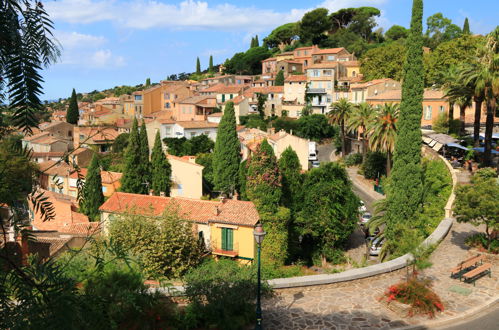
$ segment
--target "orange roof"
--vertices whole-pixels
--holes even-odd
[[[358,61],[339,61],[340,65],[347,67],[360,67],[360,62]]]
[[[338,48],[334,48],[324,49],[318,49],[313,52],[313,55],[320,54],[336,54],[346,49],[342,47]]]
[[[237,96],[231,100],[229,101],[231,101],[235,104],[239,104],[240,103],[245,99],[243,95],[239,95]]]
[[[34,141],[50,135],[52,133],[48,132],[40,132],[38,133],[30,136],[26,136],[22,139],[25,141]]]
[[[196,163],[195,162],[195,156],[184,156],[180,157],[168,154],[166,158],[180,161],[203,168],[205,167],[201,165]]]
[[[105,171],[100,172],[103,185],[104,184],[111,184],[115,182],[120,180],[122,176],[122,173],[117,172]],[[81,168],[79,172],[84,179],[87,175],[88,169],[86,168]],[[78,179],[78,172],[76,171],[75,171],[70,174],[70,178],[74,179]]]
[[[283,93],[284,91],[284,86],[266,86],[264,87],[254,87],[250,88],[245,91],[244,91],[243,95],[248,98],[253,96],[254,94],[259,93],[265,94],[274,93]]]
[[[300,82],[307,81],[307,79],[306,75],[289,75],[285,80],[285,82]]]
[[[401,102],[401,89],[397,90],[390,90],[380,94],[373,96],[367,97],[366,100],[371,100],[392,101],[396,101]],[[444,92],[441,90],[426,89],[424,92],[423,99],[426,100],[445,100],[446,98]]]
[[[205,89],[201,90],[202,93],[206,92],[221,93],[238,93],[243,90],[246,86],[244,85],[226,85],[222,83],[220,83]]]
[[[257,210],[252,202],[243,201],[228,199],[223,202],[191,199],[176,197],[165,197],[144,195],[116,192],[99,208],[102,212],[119,213],[132,212],[138,214],[153,216],[159,216],[169,209],[178,210],[180,216],[188,220],[201,223],[215,222],[249,226],[254,226],[259,220],[259,216]]]
[[[85,140],[87,137],[91,139],[89,140],[98,141],[111,141],[115,140],[118,135],[120,134],[115,128],[111,127],[79,127],[79,133],[75,132],[75,134],[81,134],[86,135]]]
[[[72,170],[71,166],[64,162],[52,160],[51,160],[39,163],[39,170],[42,174],[51,175],[64,176],[68,176]]]
[[[339,62],[321,62],[323,63],[318,63],[310,64],[307,68],[307,69],[311,69],[316,68],[316,69],[329,68],[336,68],[339,64]]]
[[[276,58],[274,57],[270,57],[272,58],[267,58],[267,59],[260,61],[263,62],[272,61],[276,61]]]
[[[195,128],[203,128],[218,127],[218,123],[213,123],[206,121],[176,121],[175,123],[184,128],[190,129]]]
[[[366,82],[359,83],[353,84],[352,83],[351,88],[355,89],[356,88],[364,88],[375,85],[387,82],[390,82],[394,80],[390,78],[384,78],[382,79],[376,79]]]

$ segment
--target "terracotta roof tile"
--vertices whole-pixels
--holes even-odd
[[[218,123],[213,123],[206,121],[176,121],[175,123],[184,128],[190,129],[197,128],[209,128],[218,127]]]
[[[307,79],[306,75],[289,75],[285,80],[285,82],[300,82],[307,81]]]
[[[401,89],[397,90],[390,90],[380,94],[373,96],[367,97],[366,100],[370,100],[397,101],[401,102]],[[438,90],[426,89],[423,96],[423,100],[442,100],[446,99],[444,92],[442,90]]]
[[[119,213],[132,212],[145,215],[158,216],[170,209],[177,209],[180,215],[187,220],[203,223],[215,222],[222,223],[227,223],[239,225],[254,226],[259,220],[259,216],[257,210],[252,202],[233,200],[230,199],[223,202],[199,200],[175,197],[176,198],[123,193],[121,192],[115,192],[99,209],[104,212]]]
[[[341,48],[337,48],[321,49],[316,49],[313,53],[313,55],[318,54],[336,54],[346,49],[342,47]]]
[[[332,68],[336,68],[339,64],[339,62],[324,62],[320,63],[317,63],[311,64],[306,68],[309,69],[313,69]]]
[[[101,171],[101,175],[102,183],[107,184],[112,184],[120,180],[122,176],[122,173],[117,172],[105,171]],[[80,176],[84,178],[86,177],[88,170],[87,168],[81,168],[79,172]],[[77,171],[74,171],[68,176],[73,179],[78,179],[78,173]]]

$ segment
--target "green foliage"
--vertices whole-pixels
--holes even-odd
[[[357,220],[359,201],[352,189],[352,185],[344,168],[336,163],[328,163],[318,168],[311,170],[306,177],[303,186],[304,195],[302,207],[295,220],[297,229],[304,238],[304,242],[309,242],[312,255],[316,254],[320,255],[323,260],[332,259],[336,254],[333,250],[341,248],[349,236],[355,229]]]
[[[262,259],[264,263],[271,264],[273,268],[283,266],[288,258],[288,247],[289,237],[288,239],[289,224],[291,217],[290,209],[280,206],[272,213],[263,211],[259,211],[260,215],[260,220],[262,223],[267,234],[262,244]]]
[[[292,41],[297,39],[298,27],[298,23],[287,23],[276,28],[263,40],[265,45],[266,45],[270,48],[275,48],[282,44],[286,45],[290,45]]]
[[[140,136],[139,136],[137,119],[135,117],[129,138],[129,142],[124,154],[125,162],[125,166],[121,180],[121,191],[130,193],[147,194],[147,187],[142,180],[143,176],[141,171],[142,167],[141,163],[142,161],[142,152]]]
[[[209,66],[208,71],[209,73],[213,73],[214,72],[213,61],[213,57],[214,56],[210,55],[209,62]]]
[[[394,155],[394,163],[390,178],[394,184],[389,185],[387,191],[387,198],[388,206],[386,215],[388,220],[385,235],[388,240],[403,240],[403,236],[397,235],[396,230],[397,225],[401,225],[409,231],[413,224],[412,220],[417,212],[423,191],[421,159],[421,136],[420,125],[422,113],[423,89],[422,17],[423,5],[422,0],[414,0],[410,32],[407,44],[407,54],[404,66],[404,77],[402,85],[402,98],[400,106],[400,113],[397,123],[397,136]]]
[[[151,79],[149,78],[147,78],[145,84],[146,87],[149,87],[151,84]]]
[[[201,67],[199,57],[197,57],[196,64],[196,74],[199,74],[197,75],[201,74]]]
[[[201,259],[201,245],[192,234],[192,224],[180,218],[174,204],[161,217],[148,217],[132,214],[123,215],[110,222],[109,231],[110,238],[121,248],[128,251],[139,258],[139,263],[143,272],[150,277],[157,277],[178,278],[197,265]]]
[[[151,187],[154,192],[154,194],[159,195],[161,191],[167,195],[165,196],[170,196],[170,192],[172,183],[171,178],[172,171],[171,166],[162,149],[162,145],[159,132],[158,130],[155,137],[155,141],[151,156],[151,173],[152,183]]]
[[[238,182],[238,186],[237,190],[239,195],[240,200],[248,200],[246,192],[246,188],[247,174],[248,163],[246,159],[240,163],[239,169]]]
[[[447,134],[449,131],[449,121],[446,113],[441,113],[432,123],[432,130],[436,132],[436,133],[440,133]]]
[[[248,128],[257,128],[263,131],[267,131],[267,122],[258,114],[250,114],[246,116],[240,116],[240,124],[243,125]]]
[[[212,192],[214,187],[213,164],[213,153],[201,153],[196,155],[195,163],[205,166],[202,173],[203,181],[203,194],[207,193]]]
[[[253,37],[251,41],[250,48],[252,48],[259,47],[259,43],[258,36],[257,34],[254,38]]]
[[[275,78],[275,82],[274,85],[277,86],[284,86],[284,72],[281,70],[280,69]]]
[[[454,39],[460,37],[462,33],[461,29],[457,25],[453,24],[451,20],[443,16],[442,13],[437,13],[427,18],[427,28],[425,36],[426,38],[426,46],[427,46],[433,49],[437,47],[440,43]]]
[[[210,153],[214,148],[214,143],[206,134],[202,134],[193,137],[190,139],[186,139],[185,137],[177,138],[164,138],[163,140],[168,148],[168,153],[172,155],[177,156],[196,155],[202,153]]]
[[[409,32],[406,28],[399,25],[394,25],[391,27],[385,33],[385,37],[391,40],[395,40],[408,38],[407,37]]]
[[[490,167],[486,167],[480,169],[475,172],[471,179],[472,184],[473,183],[477,183],[484,180],[495,179],[497,179],[497,173],[495,169]]]
[[[259,113],[261,119],[264,119],[265,117],[265,104],[267,100],[268,96],[265,94],[261,93],[257,93],[257,109]]]
[[[79,115],[79,111],[77,101],[76,93],[74,88],[73,87],[72,94],[69,101],[69,105],[66,116],[66,121],[71,124],[75,125],[78,123]]]
[[[99,207],[104,203],[104,196],[102,190],[102,181],[98,159],[98,155],[94,154],[87,172],[84,185],[82,191],[82,199],[79,198],[80,202],[80,208],[83,213],[89,217],[90,221],[98,221],[100,215],[99,211]]]
[[[489,244],[487,236],[483,233],[478,233],[468,237],[465,239],[465,243],[467,246],[477,248],[481,250],[486,250],[491,253],[498,254],[499,252],[499,239],[495,239],[490,242],[490,244]]]
[[[223,259],[217,262],[213,261],[206,262],[197,268],[192,270],[184,277],[185,283],[185,293],[189,301],[187,313],[191,322],[188,328],[242,329],[254,319],[254,300],[256,292],[256,275],[254,267],[240,266],[234,261]],[[264,285],[264,294],[270,292],[268,288]]]
[[[463,35],[470,35],[471,33],[468,19],[466,16],[463,26],[463,30],[462,28]]]
[[[349,119],[349,117],[353,109],[353,104],[349,102],[347,98],[341,98],[340,100],[331,104],[331,109],[328,114],[329,117],[332,122],[340,126],[342,143],[342,156],[346,156],[346,141],[345,137],[346,135],[346,131],[345,126]]]
[[[349,154],[346,158],[345,156],[345,165],[349,167],[362,164],[363,162],[363,155],[360,153],[351,153],[353,154]]]
[[[236,53],[232,58],[227,60],[224,64],[225,69],[225,73],[236,74],[251,74],[253,75],[261,73],[261,61],[270,57],[271,57],[271,54],[267,48],[263,47],[253,47],[248,50],[244,53]]]
[[[130,139],[130,134],[128,133],[121,133],[121,134],[117,136],[113,143],[112,147],[112,151],[115,153],[121,153],[125,151],[128,145],[129,137]]]
[[[304,116],[300,117],[296,122],[297,130],[293,133],[301,137],[319,142],[324,139],[334,137],[338,134],[338,130],[334,127],[330,125],[325,115],[317,114],[311,114],[313,115]]]
[[[499,204],[496,197],[499,196],[499,184],[495,178],[488,178],[488,174],[482,173],[480,177],[474,179],[474,184],[459,186],[456,192],[456,198],[454,206],[454,214],[459,222],[468,222],[476,226],[485,225],[485,232],[487,239],[487,243],[486,248],[489,248],[493,240],[493,232],[499,230]]]
[[[330,29],[331,23],[328,16],[328,10],[325,8],[318,8],[304,14],[299,24],[299,35],[301,43],[307,43],[318,44],[326,37],[322,34],[326,31]]]
[[[149,146],[146,127],[144,120],[143,119],[139,134],[140,142],[141,161],[140,164],[140,172],[142,176],[142,182],[145,183],[151,184],[151,166],[149,154]],[[145,186],[147,190],[149,186],[147,184]],[[145,192],[148,193],[148,191]]]
[[[387,78],[391,78],[398,81],[402,80],[403,70],[403,65],[406,55],[406,47],[403,43],[397,42],[389,42],[391,43],[386,43],[367,51],[360,59],[361,67],[360,71],[364,76],[367,81],[375,79]]]
[[[303,181],[303,177],[301,173],[301,165],[298,157],[295,151],[289,146],[283,152],[278,162],[280,172],[282,175],[282,191],[281,204],[292,210],[296,210],[303,194],[302,187]]]
[[[217,137],[214,149],[213,162],[213,169],[215,188],[223,194],[232,195],[237,186],[240,161],[240,144],[236,130],[236,122],[233,102],[227,102],[223,116],[218,128]]]

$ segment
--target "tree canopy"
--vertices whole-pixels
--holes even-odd
[[[408,35],[408,31],[406,28],[399,25],[394,25],[391,27],[385,33],[385,37],[391,40],[405,39]]]
[[[269,48],[273,48],[277,47],[281,45],[291,45],[292,41],[298,39],[298,23],[287,23],[276,28],[263,40],[265,45],[269,47]]]
[[[375,79],[390,78],[400,81],[403,73],[403,65],[405,58],[406,48],[403,43],[397,42],[389,42],[391,43],[386,43],[367,51],[360,60],[361,66],[361,72],[367,81]]]
[[[271,54],[267,48],[263,47],[254,47],[249,49],[245,52],[236,53],[231,59],[227,59],[224,64],[225,70],[226,73],[237,74],[251,74],[253,75],[261,73],[261,61],[271,57]]]
[[[152,182],[151,187],[155,195],[160,195],[161,192],[165,193],[166,196],[170,196],[171,184],[171,177],[172,171],[171,166],[162,149],[162,144],[159,131],[156,133],[154,145],[151,156],[151,174]]]
[[[83,213],[89,217],[90,221],[98,221],[99,215],[99,208],[104,202],[104,197],[102,189],[102,185],[101,170],[99,164],[98,157],[95,153],[93,156],[85,178],[85,182],[82,191],[83,197],[80,202],[80,207]]]
[[[456,25],[452,23],[452,20],[443,16],[442,13],[437,13],[427,18],[427,29],[425,35],[426,39],[425,40],[426,46],[427,46],[433,49],[437,47],[440,43],[454,39],[462,35],[462,30]]]
[[[70,96],[69,104],[66,116],[66,121],[71,124],[76,125],[78,122],[79,116],[79,112],[76,93],[74,88],[73,87],[71,98]]]

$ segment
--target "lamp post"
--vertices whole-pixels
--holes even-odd
[[[258,248],[257,253],[257,291],[256,314],[256,321],[255,330],[262,329],[262,321],[261,298],[261,288],[260,259],[261,245],[266,234],[260,222],[255,227],[253,233]]]

